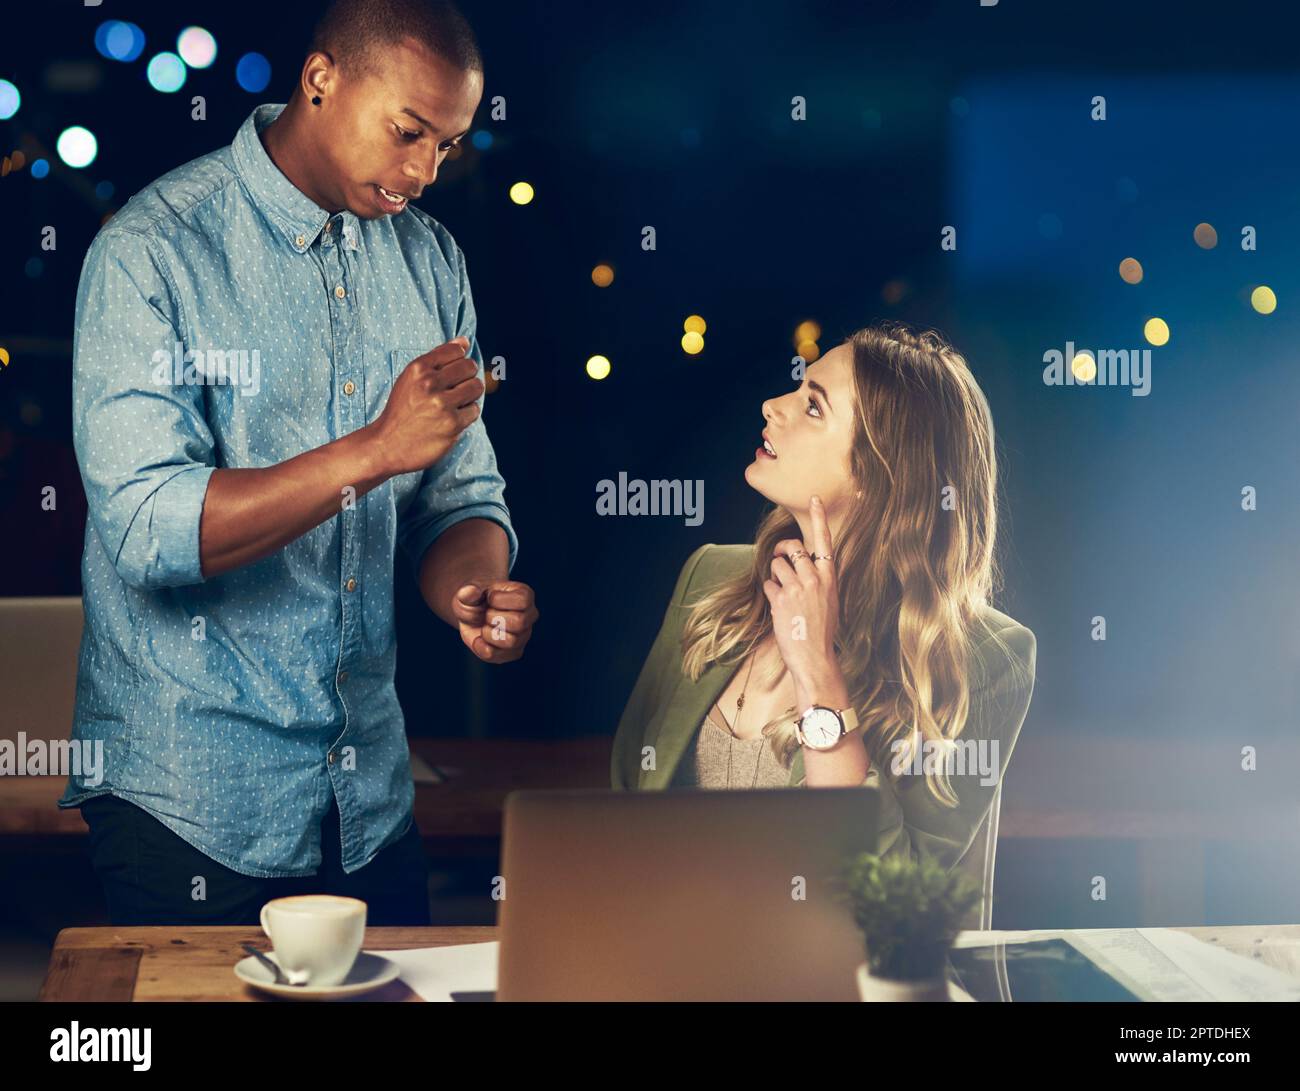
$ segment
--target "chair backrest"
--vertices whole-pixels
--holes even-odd
[[[963,923],[963,928],[967,930],[987,930],[991,929],[994,874],[1001,800],[1002,783],[999,779],[990,807],[971,844],[953,869],[967,875],[980,884],[982,889],[982,899],[971,911]]]
[[[71,737],[80,644],[83,626],[82,598],[74,597],[0,598],[0,691],[5,709],[0,714],[0,737],[17,742],[19,731],[31,739],[62,740]]]

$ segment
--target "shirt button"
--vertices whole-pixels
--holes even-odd
[[[355,384],[350,380],[343,385],[343,392],[347,395],[352,395],[355,391]]]
[[[345,288],[341,285],[335,287],[334,293],[337,298],[341,299],[345,297],[346,293]]]
[[[338,680],[340,684],[346,682],[349,676],[349,672],[347,670],[339,671]]]
[[[335,752],[330,751],[327,757],[327,762],[332,765],[336,759]]]
[[[356,582],[355,578],[349,578],[345,586],[346,586],[347,591],[352,592],[356,589]]]
[[[327,221],[324,229],[326,233],[331,233],[333,221]]]
[[[296,245],[300,247],[305,245],[305,236],[299,235],[296,239]]]

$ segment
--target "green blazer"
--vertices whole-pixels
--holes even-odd
[[[974,840],[1009,761],[1030,701],[1034,680],[1036,641],[1033,632],[999,611],[987,607],[984,617],[990,628],[1011,650],[1010,656],[990,635],[980,642],[972,658],[971,709],[961,739],[998,740],[997,780],[985,786],[980,775],[952,775],[949,780],[960,804],[948,809],[933,798],[921,776],[902,775],[899,788],[873,764],[863,785],[880,792],[881,802],[877,845],[880,855],[903,853],[932,856],[951,869]],[[705,544],[693,552],[682,568],[662,624],[620,720],[610,761],[614,788],[666,789],[709,709],[738,669],[740,658],[709,664],[694,684],[681,670],[680,637],[691,607],[708,588],[750,567],[754,546]],[[802,751],[795,752],[788,783],[792,787],[804,784]],[[642,749],[654,747],[654,769],[642,769]]]

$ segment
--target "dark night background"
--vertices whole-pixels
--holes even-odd
[[[1241,745],[1294,736],[1300,644],[1295,587],[1297,374],[1291,315],[1297,293],[1297,26],[1273,4],[883,2],[856,4],[489,4],[465,0],[487,62],[484,103],[476,122],[494,141],[449,163],[420,204],[449,228],[467,254],[484,354],[508,359],[508,378],[484,408],[521,547],[513,576],[534,586],[542,618],[523,661],[482,666],[422,604],[399,563],[400,690],[411,734],[509,736],[612,733],[685,557],[700,543],[750,541],[764,502],[742,479],[762,425],[760,401],[788,389],[792,330],[806,318],[821,323],[823,352],[856,327],[887,316],[941,329],[968,358],[992,405],[1002,454],[1004,592],[997,604],[1038,635],[1038,679],[1025,733],[1215,740],[1231,761]],[[147,4],[107,1],[100,6],[21,5],[3,15],[0,75],[22,89],[22,109],[0,127],[5,152],[42,143],[55,168],[41,181],[22,168],[0,180],[0,341],[12,358],[0,377],[0,595],[78,594],[84,505],[70,441],[70,352],[75,291],[83,255],[103,216],[159,174],[228,142],[256,104],[288,99],[318,3]],[[1152,392],[1044,385],[1042,354],[1053,347],[1138,348],[1148,316],[1168,321],[1171,341],[1153,352]],[[595,482],[628,477],[705,480],[705,519],[596,516]],[[150,89],[143,64],[193,23],[215,34],[219,57],[172,95]],[[133,20],[149,39],[143,58],[127,65],[100,58],[91,39],[108,18]],[[81,172],[58,165],[53,140],[72,123],[98,135],[99,157]],[[234,60],[251,49],[271,59],[271,86],[253,95],[235,85]],[[695,312],[708,319],[704,352],[688,357],[679,345],[684,317]],[[1277,311],[1256,315],[1247,298],[1258,283],[1277,292]],[[583,364],[595,352],[613,361],[608,380],[589,380]],[[1125,285],[1116,268],[1129,255],[1143,262],[1143,283]],[[1204,220],[1219,229],[1216,249],[1197,248],[1191,230]],[[506,198],[513,181],[532,182],[537,199],[520,208]],[[615,266],[614,285],[598,290],[589,275],[600,261]],[[42,485],[59,486],[58,514],[40,511]],[[1108,120],[1089,120],[1091,96],[1107,96]],[[487,102],[504,94],[508,120],[490,121]],[[791,96],[807,96],[808,120],[790,120]],[[207,121],[190,120],[192,94],[207,97]],[[942,226],[957,226],[957,252],[940,250]],[[1108,641],[1089,639],[1092,616],[1107,617]],[[39,249],[45,224],[58,227],[58,250]],[[1241,511],[1242,486],[1258,489],[1258,511]],[[657,251],[640,250],[642,226],[656,226]],[[1245,224],[1258,230],[1258,251],[1240,249]],[[102,179],[115,187],[107,202],[90,191]]]

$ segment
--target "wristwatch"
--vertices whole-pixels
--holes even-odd
[[[839,743],[844,736],[858,729],[859,723],[855,709],[851,707],[839,711],[823,706],[813,705],[806,709],[795,723],[796,737],[800,745],[816,750],[829,750]]]

